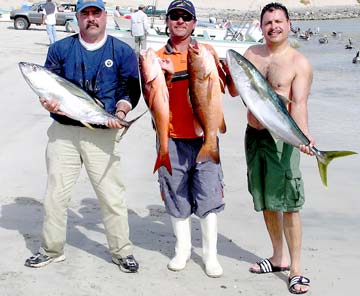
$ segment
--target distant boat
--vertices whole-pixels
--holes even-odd
[[[244,40],[257,42],[262,41],[263,37],[261,29],[258,23],[248,24],[242,25],[244,26],[232,25],[229,21],[222,24],[216,24],[208,22],[203,21],[199,24],[201,25],[197,24],[193,33],[193,37],[207,38],[215,40],[221,40],[244,41]],[[166,25],[162,20],[162,23],[157,22],[152,24],[152,29],[149,30],[152,34],[165,35]]]
[[[233,40],[235,41],[227,40],[222,40],[212,39],[204,37],[192,37],[200,42],[212,45],[216,51],[220,59],[226,59],[226,52],[228,49],[232,49],[240,53],[240,54],[244,54],[247,48],[253,45],[260,44],[259,42],[251,41],[243,41]],[[155,50],[157,50],[164,46],[169,38],[167,35],[149,34],[146,39],[146,44],[147,48],[152,48]],[[112,30],[109,34],[127,43],[131,46],[133,46],[134,39],[131,35],[129,31],[119,30]]]
[[[248,39],[242,40],[233,40],[223,39],[226,35],[226,28],[221,29],[213,27],[196,27],[193,38],[200,42],[212,45],[215,49],[220,59],[226,59],[226,50],[232,49],[242,54],[246,51],[246,49],[252,45],[261,44],[257,41],[262,39],[262,34],[258,27],[250,25],[244,27],[243,35]],[[122,23],[118,22],[119,28],[108,26],[107,29],[107,33],[127,43],[134,48],[134,39],[130,31],[129,27],[130,22],[126,19],[122,19]],[[158,50],[166,44],[169,37],[163,33],[159,33],[153,27],[147,36],[146,41],[147,48],[153,48],[154,50]],[[78,33],[79,31],[77,20],[70,22],[71,31]]]

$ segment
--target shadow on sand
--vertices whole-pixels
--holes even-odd
[[[131,209],[129,211],[130,238],[135,247],[157,252],[169,258],[173,256],[176,239],[173,233],[169,216],[166,212],[164,206],[158,205],[148,205],[146,210],[147,215],[143,217]],[[43,219],[43,208],[42,204],[39,200],[28,197],[16,197],[14,203],[1,206],[0,227],[10,230],[18,231],[23,237],[27,247],[32,254],[37,251],[41,243],[41,235]],[[86,198],[81,201],[81,207],[77,213],[70,209],[68,211],[68,221],[67,244],[80,249],[90,254],[107,261],[111,261],[107,246],[94,240],[89,238],[82,230],[97,232],[105,235],[97,199],[91,198]],[[236,244],[233,240],[219,233],[218,236],[218,254],[225,257],[247,262],[251,264],[261,259],[260,257]],[[194,248],[201,248],[201,231],[199,219],[195,217],[191,218],[192,228],[192,243]],[[193,251],[191,257],[193,261],[202,266],[201,253],[201,249],[199,254]],[[276,274],[280,279],[287,280],[286,276],[280,273]]]

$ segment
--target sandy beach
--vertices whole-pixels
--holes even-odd
[[[224,109],[228,130],[226,134],[220,136],[221,156],[225,179],[225,211],[219,215],[219,227],[218,246],[219,260],[225,270],[222,278],[212,279],[205,275],[201,257],[201,237],[199,221],[193,216],[192,242],[194,246],[191,259],[183,272],[171,272],[165,267],[173,255],[175,242],[169,218],[160,197],[156,175],[152,174],[155,157],[155,135],[151,127],[149,113],[135,123],[121,143],[123,166],[123,176],[127,189],[126,196],[128,204],[131,239],[135,247],[134,253],[140,264],[140,271],[136,274],[123,274],[116,265],[111,264],[97,200],[86,175],[83,170],[75,188],[68,215],[68,229],[65,262],[51,264],[45,268],[31,269],[24,266],[24,260],[37,250],[40,244],[43,213],[42,202],[47,180],[44,155],[47,138],[46,131],[51,122],[48,114],[39,104],[36,96],[22,77],[17,65],[21,61],[43,64],[46,56],[48,40],[44,26],[35,26],[27,31],[14,30],[12,23],[0,22],[0,82],[1,96],[0,179],[2,184],[0,194],[0,296],[69,296],[111,296],[115,295],[138,296],[178,296],[232,296],[236,295],[255,296],[287,296],[287,273],[260,275],[248,273],[248,267],[261,258],[271,256],[271,246],[261,214],[254,212],[251,198],[247,190],[243,138],[246,123],[245,110],[240,99],[224,95]],[[315,159],[303,155],[301,166],[305,183],[306,201],[302,214],[303,230],[302,262],[304,275],[312,280],[311,290],[307,295],[325,296],[352,295],[356,294],[360,241],[360,206],[359,197],[360,161],[359,155],[335,160],[329,165],[327,189],[322,186]],[[350,69],[330,76],[317,76],[319,69],[314,68],[315,83],[309,104],[309,115],[310,127],[317,141],[318,148],[326,150],[354,150],[360,152],[359,123],[358,116],[360,102],[353,100],[353,108],[349,110],[348,98],[359,98],[360,89],[357,78],[352,76]],[[348,86],[337,104],[322,105],[332,94],[332,89],[344,87],[343,80]],[[128,117],[133,118],[147,108],[142,98],[139,105]],[[357,1],[312,1],[318,3],[356,5]],[[323,82],[329,91],[320,96],[316,86]],[[233,7],[254,1],[232,1]],[[10,3],[14,5],[18,2],[1,0],[0,8]],[[59,28],[57,37],[62,38],[68,35]],[[219,6],[220,1],[206,1]],[[282,1],[287,4],[299,1]]]

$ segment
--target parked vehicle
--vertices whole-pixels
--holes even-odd
[[[46,1],[41,1],[32,5],[30,9],[15,9],[10,12],[10,19],[14,21],[14,25],[15,29],[20,30],[24,30],[29,29],[31,24],[41,25],[43,22],[43,16],[42,12],[44,8]],[[56,15],[56,26],[65,26],[65,30],[69,32],[69,22],[75,19],[75,15],[76,5],[74,4],[62,3],[58,8],[58,12]]]
[[[166,14],[166,10],[161,10],[157,9],[155,5],[149,5],[147,6],[146,7],[144,13],[148,15],[150,17],[160,17],[161,19],[165,19]]]

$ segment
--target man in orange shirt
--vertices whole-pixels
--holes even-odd
[[[195,162],[197,155],[203,143],[203,137],[198,135],[195,129],[197,124],[189,98],[189,77],[187,69],[187,60],[188,46],[192,42],[191,35],[196,25],[196,15],[194,5],[189,0],[173,0],[167,9],[166,22],[170,37],[166,45],[162,48],[158,52],[165,75],[172,74],[172,80],[168,87],[170,111],[169,153],[172,169],[172,175],[170,175],[165,167],[160,167],[158,172],[161,192],[167,212],[171,217],[174,233],[177,239],[175,250],[175,255],[168,264],[168,268],[173,271],[178,271],[184,269],[191,255],[191,232],[190,217],[193,213],[200,218],[202,232],[203,252],[203,258],[206,274],[211,277],[219,277],[223,274],[223,270],[217,259],[217,213],[224,209],[223,192],[223,175],[221,165],[208,161],[200,163]]]

